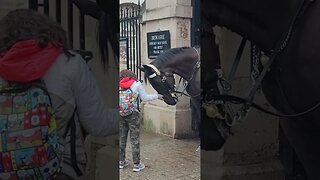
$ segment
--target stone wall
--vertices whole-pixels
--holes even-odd
[[[142,18],[143,20],[141,44],[142,48],[142,64],[146,64],[151,62],[147,55],[147,43],[146,34],[149,32],[169,30],[171,39],[171,48],[186,46],[190,46],[190,33],[192,13],[191,0],[145,0],[146,9],[143,14]],[[195,134],[191,129],[191,114],[189,102],[189,98],[185,97],[182,97],[176,106],[170,106],[160,101],[155,101],[144,104],[143,113],[143,128],[149,131],[154,132],[176,138],[183,138],[196,136]],[[151,86],[146,86],[149,93],[156,92]]]

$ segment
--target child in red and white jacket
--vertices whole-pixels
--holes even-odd
[[[132,151],[133,162],[134,164],[133,171],[138,172],[144,169],[146,167],[140,161],[140,114],[137,108],[132,113],[126,116],[120,116],[119,129],[120,127],[120,151],[119,168],[121,169],[125,167],[129,164],[125,157],[125,152],[128,134],[130,129],[130,136]],[[141,82],[138,80],[136,75],[132,71],[128,70],[122,70],[120,73],[120,77],[119,88],[126,89],[130,88],[135,96],[143,101],[150,101],[158,99],[162,99],[162,95],[158,94],[148,94],[145,90]]]

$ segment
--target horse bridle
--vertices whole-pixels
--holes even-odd
[[[176,85],[173,86],[173,88],[171,88],[167,80],[167,77],[173,77],[173,73],[165,72],[160,71],[158,68],[151,64],[146,65],[149,66],[152,70],[153,68],[154,73],[148,76],[149,79],[152,79],[156,77],[160,77],[163,85],[164,88],[165,86],[165,90],[171,95],[171,97],[178,101],[178,97],[176,93],[180,94],[179,98],[180,97],[183,95],[190,97],[195,97],[200,96],[201,92],[199,94],[192,96],[189,95],[185,93],[190,81],[194,78],[196,73],[200,68],[200,62],[199,58],[200,56],[198,51],[194,48],[196,51],[198,55],[198,59],[195,64],[194,64],[192,73],[189,78],[184,85],[184,87],[182,91],[178,91],[176,88]],[[179,85],[181,81],[181,79],[180,78]]]
[[[180,98],[183,95],[190,97],[197,97],[201,95],[201,92],[199,92],[199,94],[194,95],[186,94],[185,92],[188,86],[189,86],[189,82],[191,82],[195,76],[196,72],[200,69],[201,65],[200,60],[198,60],[193,67],[193,71],[189,79],[185,82],[183,86],[184,86],[182,91],[175,90],[175,92],[180,94]],[[178,84],[180,84],[182,78],[181,76]]]
[[[172,73],[167,72],[163,72],[158,69],[158,68],[151,64],[147,64],[146,66],[151,67],[149,68],[153,69],[154,73],[148,76],[149,79],[152,79],[156,77],[160,77],[162,84],[165,89],[165,91],[167,91],[171,96],[173,98],[177,100],[177,97],[175,93],[175,84],[172,89],[170,86],[170,85],[167,80],[168,77],[172,77],[174,78]]]
[[[296,21],[301,14],[303,14],[306,8],[313,0],[305,0],[307,1],[302,1],[292,21],[288,31],[283,38],[278,41],[282,43],[274,50],[271,50],[269,59],[259,76],[257,77],[255,82],[250,89],[248,93],[246,98],[241,98],[236,96],[228,95],[226,92],[230,91],[231,87],[230,83],[233,78],[238,65],[240,60],[241,54],[243,50],[246,41],[245,37],[242,41],[237,54],[234,62],[231,69],[229,76],[227,80],[222,79],[222,76],[218,78],[217,84],[222,88],[223,93],[218,95],[214,95],[214,100],[212,103],[216,105],[220,104],[224,104],[226,102],[230,102],[236,104],[243,104],[242,108],[237,112],[233,118],[231,123],[227,125],[231,126],[241,119],[244,119],[247,115],[251,107],[255,108],[265,113],[280,117],[296,117],[304,115],[311,112],[320,107],[320,102],[305,111],[294,114],[282,114],[276,113],[269,111],[253,102],[254,96],[261,84],[263,79],[264,78],[272,63],[280,52],[281,52],[285,49],[292,34],[292,31]],[[221,83],[224,82],[225,84]]]
[[[180,97],[184,95],[191,98],[197,97],[201,95],[201,92],[197,93],[199,94],[194,95],[186,94],[185,92],[189,84],[189,82],[191,82],[195,76],[196,72],[201,68],[200,53],[195,47],[192,48],[196,51],[197,55],[197,60],[194,65],[193,68],[192,74],[191,74],[189,79],[184,83],[184,86],[182,91],[175,90],[174,92],[180,94],[179,98]],[[178,84],[178,87],[180,83],[182,79],[182,78],[181,76]],[[176,94],[177,98],[179,97]]]

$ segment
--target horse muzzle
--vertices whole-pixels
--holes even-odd
[[[175,93],[168,93],[163,95],[164,102],[168,104],[169,105],[176,105],[178,101],[178,99]]]

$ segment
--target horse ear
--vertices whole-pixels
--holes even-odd
[[[140,66],[136,66],[139,70],[144,72],[144,70],[145,72],[144,67]]]
[[[143,66],[139,68],[143,68],[143,72],[145,72],[144,75],[145,82],[147,85],[148,79],[148,75],[150,71],[150,67],[146,65],[141,65]]]

